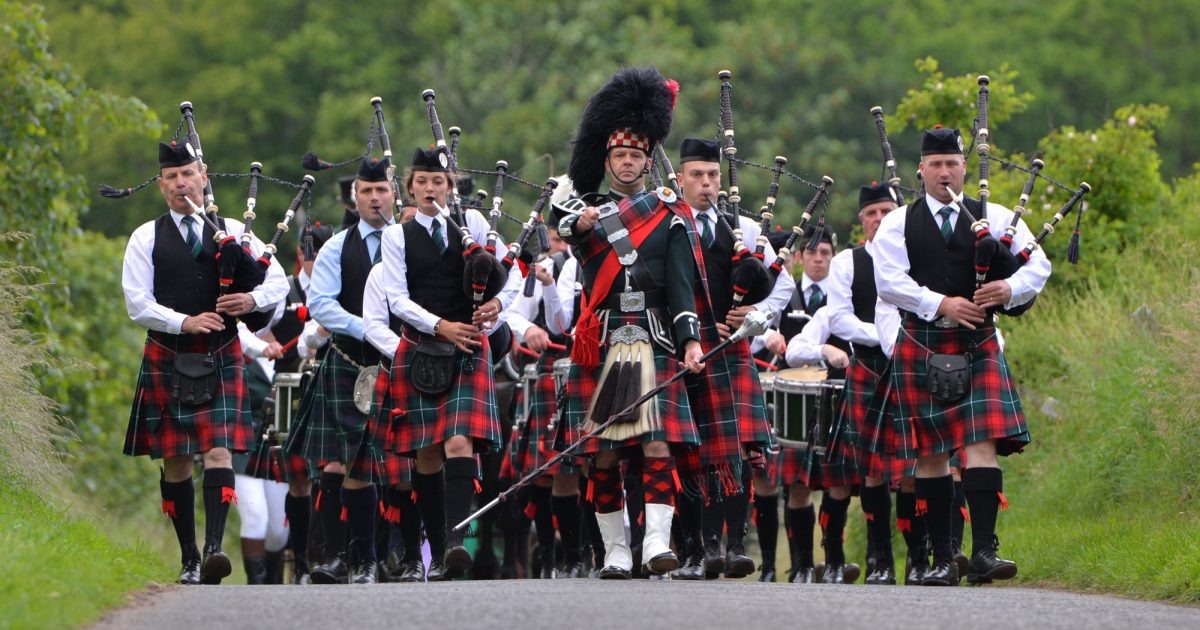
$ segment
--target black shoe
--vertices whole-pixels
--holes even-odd
[[[404,551],[402,547],[391,548],[386,557],[382,562],[387,573],[393,581],[397,580],[403,571],[406,564],[405,561]]]
[[[845,566],[841,564],[831,563],[826,565],[822,576],[820,582],[826,584],[842,584],[846,582],[844,575]]]
[[[200,568],[201,562],[199,557],[188,558],[183,561],[179,577],[179,583],[185,585],[199,585],[201,582],[201,573]]]
[[[813,572],[814,582],[819,583],[823,583],[823,578],[826,567],[825,563],[819,562],[813,566]]]
[[[349,583],[354,584],[373,584],[378,581],[377,564],[374,560],[358,564],[351,570],[348,579]]]
[[[661,575],[676,570],[680,565],[677,557],[672,551],[666,551],[655,556],[644,564],[644,569],[649,573],[653,575]]]
[[[770,566],[765,564],[759,567],[760,573],[758,581],[764,583],[768,582],[772,583],[777,581],[776,572],[774,566]]]
[[[1018,567],[1014,562],[999,558],[997,554],[999,543],[995,538],[993,546],[984,548],[977,551],[971,557],[966,577],[969,584],[985,584],[997,580],[1006,580],[1014,578],[1018,572]]]
[[[470,570],[472,563],[472,559],[468,550],[463,545],[456,545],[448,547],[445,555],[446,579],[452,579],[463,576]]]
[[[311,582],[315,584],[344,584],[348,582],[349,568],[343,557],[339,555],[334,557],[327,562],[320,564],[313,568],[310,574]]]
[[[702,555],[693,553],[685,557],[683,564],[671,574],[673,579],[686,580],[701,580],[705,578],[704,564],[704,559]]]
[[[957,541],[953,541],[954,559],[958,567],[959,576],[965,576],[968,572],[969,566],[969,559],[961,550],[961,544]]]
[[[923,579],[920,585],[927,586],[957,586],[959,582],[958,567],[952,556],[949,558],[941,559],[937,559],[925,574]]]
[[[554,565],[543,562],[539,575],[539,579],[556,579],[558,572]]]
[[[739,546],[730,546],[724,559],[725,577],[736,579],[740,579],[752,574],[755,570],[755,564],[753,560],[744,554],[743,549]]]
[[[584,577],[588,574],[587,573],[583,564],[581,561],[567,562],[564,566],[562,570],[558,572],[556,577],[560,579],[572,579]]]
[[[705,579],[717,579],[721,573],[725,571],[725,556],[721,553],[719,544],[712,541],[707,541],[704,546],[704,565]]]
[[[893,562],[888,559],[874,559],[874,569],[866,577],[864,583],[870,585],[896,585],[896,579]]]
[[[394,574],[396,581],[404,583],[423,582],[425,579],[425,567],[421,559],[418,558],[414,560],[404,562],[400,567],[400,571]]]
[[[444,581],[450,579],[447,575],[447,569],[444,560],[439,554],[435,554],[431,558],[426,579],[431,582],[440,581]]]
[[[804,584],[810,584],[818,582],[815,571],[815,567],[801,567],[792,570],[790,573],[792,574],[790,581],[791,583]]]
[[[200,583],[210,585],[216,585],[221,583],[222,579],[230,575],[232,570],[231,563],[227,555],[222,552],[219,548],[213,547],[212,548],[206,547],[203,560],[200,569]]]
[[[628,580],[632,579],[632,573],[628,570],[613,566],[606,566],[599,571],[598,578],[604,580]]]
[[[929,569],[929,557],[926,548],[918,548],[914,554],[914,550],[909,550],[906,560],[905,571],[905,585],[921,585],[924,579],[926,573]]]
[[[861,569],[859,565],[855,563],[848,563],[843,566],[843,583],[850,584],[856,583],[861,574]]]

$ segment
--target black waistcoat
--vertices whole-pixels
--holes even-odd
[[[873,323],[875,318],[875,310],[877,294],[873,272],[873,260],[864,245],[852,250],[853,274],[851,289],[851,301],[856,318],[864,322]],[[857,344],[851,344],[857,356],[878,355],[882,356],[882,352],[879,346],[868,346]]]
[[[417,221],[413,220],[403,225],[405,240],[408,289],[411,299],[434,315],[449,321],[470,323],[472,314],[472,303],[464,291],[464,263],[460,239],[443,231],[448,243],[444,254],[439,254],[428,230]]]
[[[288,277],[289,293],[286,302],[286,307],[280,319],[271,329],[276,341],[285,346],[301,335],[305,324],[300,318],[292,307],[306,304],[306,294],[300,285],[299,278],[293,275]],[[275,372],[298,372],[301,361],[297,348],[297,344],[292,344],[282,357],[275,362]]]
[[[151,257],[154,270],[153,289],[156,302],[164,306],[189,316],[215,311],[219,290],[219,269],[216,257],[218,245],[213,241],[214,231],[201,219],[197,219],[198,227],[202,227],[200,235],[202,247],[198,256],[193,258],[190,250],[169,212],[155,220],[155,237]],[[236,323],[227,316],[225,330],[218,333],[220,345],[237,335]],[[222,218],[217,217],[216,221],[223,231],[225,226]]]
[[[340,261],[341,269],[341,291],[337,298],[340,305],[348,312],[358,317],[362,317],[362,304],[366,280],[373,266],[370,254],[366,244],[356,224],[347,230]]]
[[[732,300],[733,240],[728,232],[715,224],[709,227],[715,235],[712,245],[702,244],[703,255],[714,316],[718,322],[723,322],[726,314],[732,307]],[[698,226],[698,236],[703,230]],[[717,221],[723,221],[718,217]]]
[[[909,274],[918,284],[943,295],[971,299],[975,289],[974,258],[974,237],[967,218],[959,212],[949,243],[943,239],[939,227],[923,196],[906,210],[905,238],[910,265]],[[977,217],[981,217],[982,209],[978,201],[965,199],[966,208]]]

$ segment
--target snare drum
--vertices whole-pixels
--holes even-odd
[[[531,413],[533,394],[537,386],[537,382],[539,375],[537,362],[525,365],[522,371],[521,386],[521,398],[522,402],[521,406],[520,415],[515,420],[515,426],[523,426],[528,420]]]
[[[300,372],[280,372],[275,375],[272,396],[274,403],[274,424],[275,432],[281,442],[285,441],[290,430],[290,425],[300,406],[302,386],[306,381],[308,373]]]
[[[562,413],[569,373],[572,363],[570,357],[564,357],[554,361],[552,371],[555,387],[555,412],[551,417],[548,429],[551,435],[553,435],[559,417]]]
[[[842,379],[828,379],[826,369],[811,367],[802,367],[777,371],[773,381],[774,407],[772,425],[775,438],[780,445],[789,448],[812,451],[819,454],[824,452],[831,428],[835,420],[844,384]]]

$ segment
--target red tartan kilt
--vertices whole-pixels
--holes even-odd
[[[859,427],[858,440],[858,449],[860,453],[859,471],[863,476],[893,481],[897,481],[905,477],[915,476],[916,468],[916,458],[899,458],[900,439],[895,429],[892,414],[894,391],[891,386],[890,373],[885,372],[882,378],[876,379],[867,414],[863,422]]]
[[[315,463],[311,463],[301,456],[281,450],[282,463],[284,475],[284,481],[294,481],[311,480],[316,479],[319,475],[318,470],[324,466],[325,462]]]
[[[701,464],[712,465],[737,464],[742,458],[742,445],[749,450],[762,450],[770,442],[770,430],[766,415],[766,403],[757,370],[753,365],[748,343],[743,341],[727,348],[721,355],[710,360],[704,371],[686,378],[689,402],[701,441],[699,452]],[[713,328],[706,328],[705,345],[715,345],[720,342]]]
[[[389,486],[411,481],[411,472],[413,465],[413,460],[385,450],[388,411],[392,408],[389,392],[391,376],[390,361],[383,359],[380,364],[380,368],[373,386],[372,412],[367,415],[367,425],[362,441],[347,468],[347,475],[356,480],[366,481]]]
[[[393,407],[380,412],[388,418],[383,443],[386,451],[400,455],[414,456],[417,449],[444,442],[454,436],[466,436],[474,439],[474,452],[500,451],[502,447],[489,346],[485,335],[482,348],[471,355],[459,352],[455,355],[457,374],[449,390],[444,394],[433,396],[423,394],[409,383],[407,369],[416,353],[417,333],[405,330],[393,360],[388,392]]]
[[[953,452],[969,444],[987,440],[996,440],[997,454],[1006,455],[1020,451],[1031,440],[1016,389],[993,328],[970,331],[959,329],[939,329],[928,324],[905,321],[892,358],[890,375],[893,392],[889,407],[893,412],[893,427],[899,442],[897,454],[907,458]],[[930,353],[961,354],[970,351],[971,389],[963,400],[949,404],[934,400],[927,390],[926,377]],[[985,339],[972,350],[969,342],[978,336]]]
[[[213,354],[219,382],[213,401],[203,405],[186,405],[171,397],[171,384],[176,353],[208,353],[207,336],[175,335],[151,332],[144,346],[143,358],[126,433],[124,453],[132,456],[147,455],[155,459],[203,453],[215,448],[226,448],[234,452],[246,452],[254,446],[256,438],[249,412],[249,402],[245,386],[241,345],[236,337]]]
[[[557,455],[558,451],[554,449],[553,434],[550,428],[557,412],[557,392],[553,372],[555,360],[567,357],[567,354],[547,350],[538,360],[538,378],[531,388],[528,382],[522,396],[529,396],[529,416],[526,421],[529,434],[526,452],[513,458],[513,464],[520,464],[519,474],[524,475],[542,465]],[[548,467],[545,474],[552,475],[560,473],[576,473],[580,470],[574,463],[572,457]],[[512,445],[520,445],[519,440]]]
[[[781,448],[776,458],[777,462],[775,484],[779,486],[798,484],[817,490],[826,489],[844,484],[830,483],[841,480],[840,473],[820,456],[815,456],[808,450]]]

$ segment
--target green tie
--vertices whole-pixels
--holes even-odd
[[[436,219],[433,221],[432,232],[432,238],[436,247],[438,248],[440,254],[444,254],[447,247],[445,239],[442,233],[441,222]]]
[[[815,313],[820,308],[824,295],[819,285],[813,284],[811,288],[809,300],[808,301],[807,310],[810,315]]]
[[[187,235],[185,243],[191,250],[191,255],[195,258],[198,256],[202,248],[202,245],[193,228],[195,221],[194,217],[189,215],[183,217],[181,221],[187,230]]]
[[[702,225],[702,231],[701,235],[703,240],[706,245],[711,246],[713,242],[713,233],[710,226],[711,218],[707,213],[700,213],[698,216]]]
[[[372,264],[374,265],[381,262],[381,230],[377,230],[368,234],[368,238],[374,238],[375,244],[375,252],[372,258]]]
[[[943,206],[938,212],[938,214],[941,218],[940,230],[945,242],[948,243],[951,237],[953,229],[950,222],[952,211],[949,206]]]

